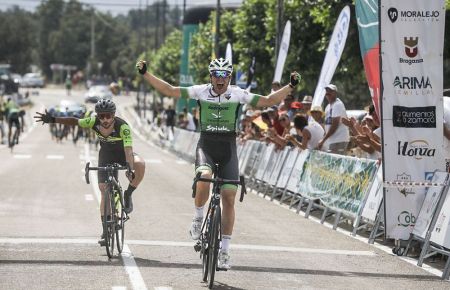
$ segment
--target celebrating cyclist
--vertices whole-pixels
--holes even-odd
[[[197,145],[195,167],[196,174],[200,171],[203,178],[211,178],[215,163],[219,164],[218,177],[230,180],[239,180],[238,160],[236,148],[236,128],[238,109],[240,105],[247,103],[255,107],[266,107],[278,104],[288,95],[299,82],[301,78],[297,72],[292,72],[289,84],[265,97],[250,93],[238,87],[229,85],[233,69],[232,64],[227,60],[221,58],[212,60],[209,65],[210,83],[188,87],[175,87],[155,76],[147,70],[147,65],[145,61],[141,60],[137,62],[136,66],[140,74],[159,92],[165,96],[177,98],[181,97],[195,99],[199,105],[200,127],[200,138]],[[222,243],[219,255],[218,268],[230,270],[230,259],[229,248],[235,217],[234,203],[237,190],[237,185],[225,184],[221,189],[223,207],[222,222]],[[191,225],[190,232],[192,239],[199,240],[204,212],[204,206],[209,197],[209,183],[197,182],[194,217]]]
[[[145,164],[143,159],[133,152],[132,143],[132,137],[130,128],[124,120],[115,116],[116,106],[112,100],[102,99],[96,103],[95,108],[96,115],[80,119],[73,117],[53,117],[46,109],[44,113],[38,113],[35,117],[37,122],[48,123],[57,123],[72,126],[78,126],[84,128],[90,128],[97,134],[101,147],[99,153],[98,166],[103,167],[110,164],[117,163],[124,166],[128,163],[132,173],[126,176],[130,182],[128,187],[124,193],[124,209],[126,213],[131,213],[133,209],[132,194],[144,177],[145,169]],[[100,209],[103,209],[104,197],[106,186],[107,173],[103,171],[98,171],[98,186],[102,193]],[[103,246],[105,237],[103,233],[99,243]],[[101,216],[102,222],[106,217]]]

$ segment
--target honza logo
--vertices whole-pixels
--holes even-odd
[[[425,157],[434,157],[435,155],[436,149],[430,148],[429,143],[425,140],[415,140],[410,142],[406,141],[407,142],[398,141],[398,156],[412,157],[416,159],[416,160],[420,160],[424,158]]]
[[[394,23],[395,23],[398,17],[398,10],[396,8],[392,7],[389,9],[388,10],[388,16],[391,22]]]
[[[404,37],[404,42],[403,40],[405,54],[410,58],[408,59],[400,58],[399,61],[401,63],[407,63],[410,65],[414,63],[422,63],[424,59],[414,59],[418,54],[418,45],[419,39],[418,37],[412,38],[414,37]]]
[[[393,106],[393,127],[414,128],[436,128],[436,106],[418,107],[411,107],[397,106]]]

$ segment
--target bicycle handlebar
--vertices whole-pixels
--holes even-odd
[[[245,180],[244,176],[240,176],[240,180],[231,180],[219,178],[202,178],[201,176],[201,172],[198,172],[195,178],[194,177],[194,182],[192,188],[193,191],[192,196],[194,199],[196,195],[196,186],[197,182],[201,181],[202,182],[208,182],[217,183],[220,185],[226,184],[241,185],[241,194],[239,200],[241,202],[243,201],[245,193],[246,195],[247,193],[245,185]]]
[[[127,170],[128,173],[132,173],[131,169],[128,162],[127,162],[125,166],[121,166],[121,165],[116,163],[102,167],[90,167],[90,162],[88,162],[86,163],[85,172],[85,179],[87,184],[90,184],[89,176],[89,172],[90,170],[103,171],[107,171],[105,172],[111,171],[113,172],[121,170]]]

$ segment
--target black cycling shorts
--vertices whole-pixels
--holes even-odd
[[[109,150],[105,150],[101,148],[99,152],[98,167],[102,167],[106,166],[110,164],[118,163],[122,166],[126,166],[126,160],[125,153],[123,150],[119,151]],[[107,180],[108,174],[104,171],[99,171],[97,172],[98,178],[98,183],[105,183]],[[133,156],[137,156],[137,154],[133,152]],[[118,179],[118,177],[116,174],[115,178]]]
[[[208,166],[213,172],[215,169],[215,163],[219,164],[219,168],[218,177],[231,180],[239,180],[239,168],[236,144],[236,136],[233,134],[228,135],[214,134],[215,133],[209,134],[201,133],[196,150],[196,157],[195,166],[196,172],[199,167]]]
[[[8,122],[9,128],[12,128],[13,123],[19,130],[20,126],[19,115],[18,113],[11,113],[8,118]]]

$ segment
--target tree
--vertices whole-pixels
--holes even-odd
[[[20,9],[16,5],[15,7],[5,12],[0,12],[0,33],[0,38],[2,42],[0,46],[0,63],[6,63],[11,64],[13,71],[19,73],[25,73],[29,71],[29,65],[32,64],[33,52],[36,46],[36,40],[34,36],[36,32],[35,29],[36,26],[31,13]]]

